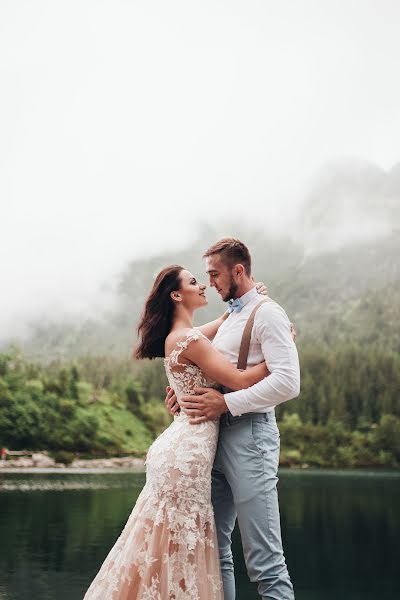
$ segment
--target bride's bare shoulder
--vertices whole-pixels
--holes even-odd
[[[176,349],[177,344],[183,340],[188,337],[188,336],[193,330],[193,328],[178,328],[171,331],[166,338],[165,343],[165,355],[168,356],[172,350]]]

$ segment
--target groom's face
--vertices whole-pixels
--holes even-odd
[[[206,258],[206,268],[209,279],[210,287],[214,287],[221,297],[224,302],[236,297],[237,285],[234,278],[233,271],[222,262],[220,255],[214,254]]]

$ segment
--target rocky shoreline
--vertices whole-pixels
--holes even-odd
[[[73,469],[80,470],[89,469],[91,470],[96,469],[100,470],[107,469],[125,469],[144,470],[144,459],[132,457],[120,457],[89,459],[76,459],[67,465],[61,462],[57,462],[51,457],[45,453],[34,453],[30,456],[26,456],[15,458],[9,458],[6,460],[0,460],[0,470],[14,469],[33,469],[66,469],[70,470]]]

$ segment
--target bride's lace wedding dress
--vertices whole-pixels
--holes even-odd
[[[85,595],[84,600],[223,600],[223,595],[217,541],[211,499],[211,470],[216,449],[218,434],[218,420],[193,425],[189,424],[187,415],[181,412],[170,425],[155,441],[149,449],[146,460],[146,483],[120,536],[111,550]],[[170,356],[164,360],[167,377],[177,396],[178,403],[182,395],[192,393],[195,386],[203,387],[212,385],[198,366],[178,362],[181,353],[191,342],[205,336],[197,329],[191,329],[176,345]]]

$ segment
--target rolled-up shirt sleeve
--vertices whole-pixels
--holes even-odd
[[[224,395],[227,406],[232,415],[236,416],[250,412],[266,412],[273,407],[298,396],[300,392],[300,370],[298,352],[291,335],[291,324],[284,310],[277,304],[266,303],[259,308],[256,314],[253,333],[257,338],[261,345],[262,352],[270,374],[258,383],[246,389],[228,393]]]

